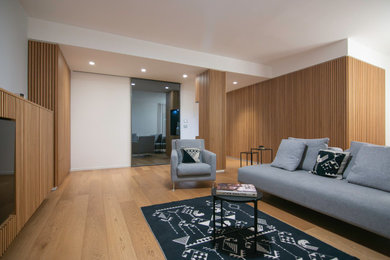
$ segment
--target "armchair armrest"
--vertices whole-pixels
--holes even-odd
[[[173,149],[171,153],[171,178],[174,179],[174,175],[176,177],[177,175],[176,170],[177,172],[178,160],[178,154],[176,149]]]
[[[210,165],[211,167],[211,174],[215,176],[216,174],[216,154],[212,152],[207,150],[203,150],[202,153],[203,153],[202,157],[203,156],[204,163],[206,163]]]

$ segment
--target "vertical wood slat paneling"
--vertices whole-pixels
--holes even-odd
[[[29,100],[46,108],[54,111],[54,96],[53,94],[56,83],[56,79],[53,79],[53,75],[55,75],[56,65],[56,58],[53,54],[58,47],[57,45],[43,42],[29,41],[28,48],[28,96]]]
[[[348,57],[348,116],[348,142],[353,141],[369,142],[381,145],[385,145],[385,71],[382,69],[369,64],[351,57]]]
[[[352,140],[381,144],[385,144],[385,93],[384,70],[350,57],[344,57],[320,64],[244,88],[227,93],[228,106],[227,133],[228,156],[239,157],[239,152],[261,145],[273,148],[275,154],[282,139],[290,136],[306,138],[330,137],[330,146],[335,146],[347,149]],[[270,163],[270,157],[264,161]],[[254,121],[254,128],[250,125]],[[250,105],[251,109],[245,108]]]
[[[55,154],[55,163],[54,167],[55,171],[55,186],[59,186],[68,174],[70,169],[70,70],[60,50],[58,45],[43,42],[29,41],[28,76],[28,86],[29,100],[55,112],[54,129],[55,146],[54,150]]]
[[[8,219],[0,226],[0,257],[1,257],[9,246],[16,236],[17,232],[16,231],[16,216],[14,215],[10,215]]]
[[[330,137],[330,146],[336,146],[346,148],[346,76],[346,57],[324,63],[263,82],[241,89],[236,90],[228,93],[228,117],[227,126],[228,136],[227,141],[229,149],[227,151],[229,156],[239,157],[240,151],[246,151],[253,147],[260,145],[273,148],[275,154],[282,139],[290,136],[306,138]],[[264,162],[270,162],[270,153],[264,153]]]
[[[205,148],[217,154],[217,169],[221,170],[226,168],[226,73],[212,70],[208,70],[197,76],[196,83],[199,94],[199,138],[205,139]]]

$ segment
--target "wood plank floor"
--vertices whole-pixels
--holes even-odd
[[[150,166],[120,169],[72,172],[59,189],[51,193],[47,199],[26,225],[3,257],[5,259],[131,259],[164,259],[162,252],[139,207],[155,204],[209,195],[211,182],[191,183],[181,184],[175,192],[171,191],[170,172],[169,164],[162,166]],[[264,201],[260,205],[261,210],[337,248],[362,259],[390,259],[390,241],[373,234],[339,221],[270,195],[265,195]],[[226,173],[217,173],[217,182],[236,182],[239,160],[228,159]]]

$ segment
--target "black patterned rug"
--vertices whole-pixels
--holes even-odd
[[[308,259],[312,260],[327,259],[357,259],[293,227],[258,210],[258,237],[256,246],[254,242],[253,227],[253,207],[243,203],[235,204],[227,202],[223,202],[224,227],[223,231],[218,233],[215,244],[213,240],[213,211],[212,198],[208,196],[199,198],[143,207],[142,211],[151,229],[158,241],[167,259],[189,259],[194,260],[217,259]],[[220,205],[216,202],[216,228],[220,231]]]

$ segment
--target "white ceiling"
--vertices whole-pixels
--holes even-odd
[[[66,45],[59,45],[62,51],[68,64],[72,70],[86,72],[97,73],[135,78],[140,78],[172,82],[194,84],[196,75],[206,70],[207,68],[186,65],[156,60],[109,52],[72,46]],[[227,92],[265,80],[265,78],[228,72],[226,77],[227,79],[226,86]],[[89,65],[89,61],[95,61],[95,66]],[[141,68],[145,68],[147,72],[141,72]],[[183,78],[183,74],[187,74],[188,78]],[[234,81],[238,82],[235,86],[233,83]]]
[[[261,63],[265,63],[317,47],[328,43],[347,38],[353,38],[362,44],[381,52],[390,54],[390,0],[384,0],[232,0],[112,0],[108,1],[100,0],[19,0],[29,16],[46,20],[73,25],[173,46]]]

